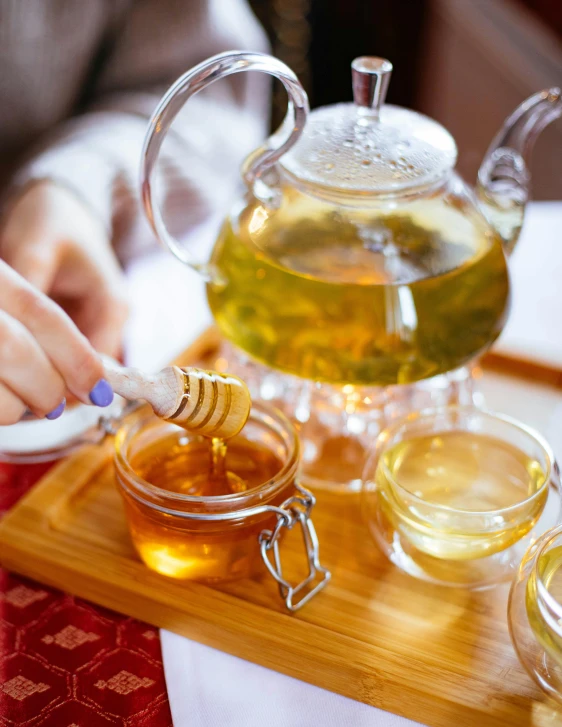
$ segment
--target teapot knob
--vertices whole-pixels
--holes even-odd
[[[374,116],[378,118],[381,107],[384,103],[393,67],[388,60],[377,57],[364,56],[355,59],[352,63],[352,77],[354,101],[356,105],[370,109]]]

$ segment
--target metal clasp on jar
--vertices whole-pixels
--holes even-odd
[[[280,593],[288,610],[294,612],[311,600],[318,592],[324,588],[331,578],[331,573],[319,563],[319,544],[313,523],[310,517],[310,513],[316,501],[312,493],[296,483],[297,494],[283,502],[280,508],[276,508],[277,522],[274,530],[263,530],[258,537],[263,560],[268,570],[278,584]],[[280,553],[280,539],[284,528],[291,530],[297,523],[301,527],[305,548],[309,572],[306,578],[296,585],[292,585],[283,575]],[[309,585],[315,581],[319,576],[320,580],[295,603],[294,598],[304,591]],[[274,554],[271,559],[270,553]]]

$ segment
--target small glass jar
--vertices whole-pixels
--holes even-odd
[[[114,461],[118,485],[122,495],[131,536],[137,552],[148,567],[162,574],[176,578],[213,582],[249,577],[267,568],[279,584],[281,594],[289,610],[295,610],[306,602],[328,581],[330,574],[318,562],[318,544],[310,514],[316,500],[297,483],[300,447],[295,429],[279,411],[255,401],[248,421],[237,440],[264,447],[276,456],[282,467],[272,477],[248,490],[215,496],[192,495],[160,487],[140,476],[135,463],[144,452],[150,458],[154,452],[164,468],[171,463],[172,450],[176,458],[182,449],[203,441],[201,437],[190,433],[143,410],[125,420],[116,434]],[[279,542],[284,529],[299,524],[305,539],[309,576],[295,587],[283,577],[279,553]],[[208,460],[201,459],[201,474],[208,472]]]
[[[510,418],[471,407],[450,407],[416,413],[386,429],[378,439],[365,468],[363,482],[363,511],[375,541],[393,563],[413,576],[443,585],[482,588],[511,579],[529,542],[557,522],[560,508],[559,476],[551,449],[539,434]]]
[[[529,547],[518,569],[511,588],[508,606],[508,619],[511,638],[520,661],[530,675],[547,694],[562,704],[562,524],[545,533]]]

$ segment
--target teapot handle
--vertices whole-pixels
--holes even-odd
[[[271,56],[255,52],[234,51],[218,54],[199,64],[182,75],[168,90],[152,115],[143,145],[141,168],[141,197],[146,216],[159,242],[166,246],[181,261],[208,277],[204,266],[195,262],[187,251],[168,231],[162,217],[161,212],[153,197],[152,176],[164,138],[172,122],[190,97],[212,83],[234,73],[246,71],[259,71],[276,77],[283,83],[288,95],[288,106],[287,115],[279,132],[254,154],[244,169],[244,179],[257,198],[269,206],[276,206],[279,202],[280,192],[263,181],[264,175],[296,142],[302,133],[309,109],[307,95],[294,73],[281,61]],[[288,128],[288,133],[278,144],[271,145]]]

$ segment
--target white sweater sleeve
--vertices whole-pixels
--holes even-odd
[[[207,57],[226,50],[268,50],[265,36],[244,0],[147,0],[130,5],[110,54],[96,81],[94,97],[84,114],[72,118],[50,135],[36,155],[21,169],[15,181],[19,184],[38,178],[50,178],[74,190],[103,220],[121,257],[126,258],[154,242],[152,234],[140,211],[138,179],[141,149],[149,118],[163,92],[180,74]],[[266,134],[269,87],[267,78],[259,74],[243,73],[221,81],[190,100],[176,120],[160,154],[158,185],[164,217],[172,233],[178,235],[215,212],[225,212],[239,178],[239,166],[245,155],[259,144]]]

